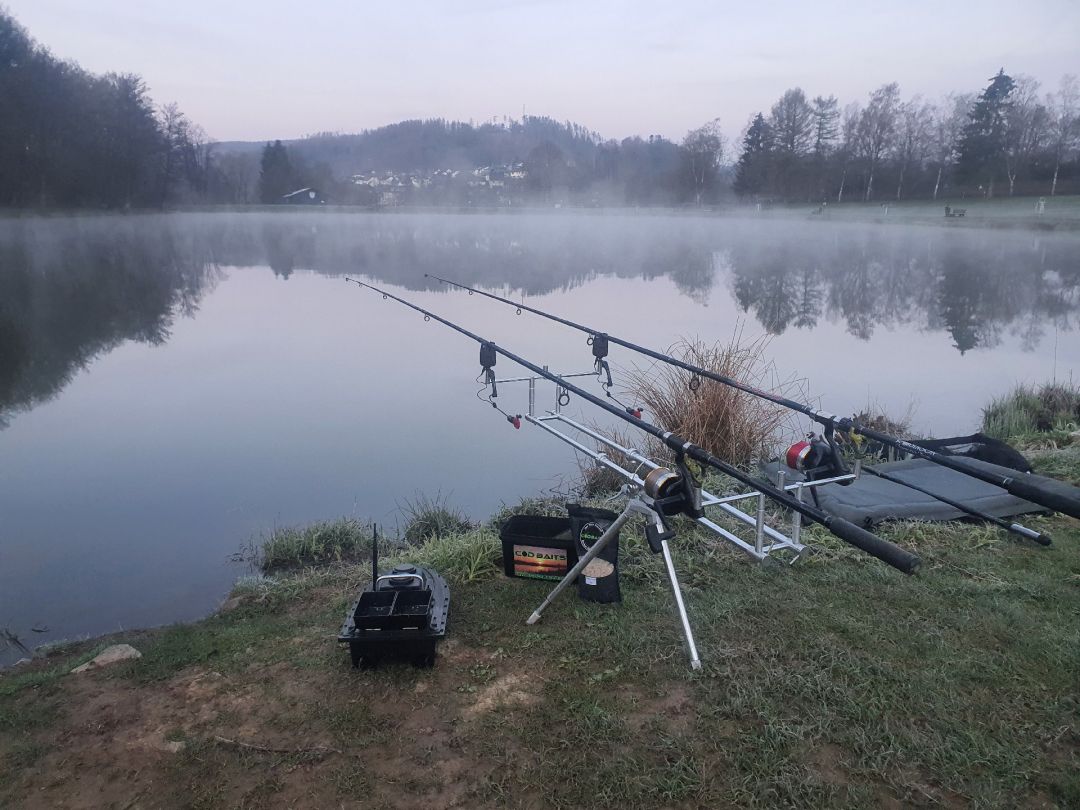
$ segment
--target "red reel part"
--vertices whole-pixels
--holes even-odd
[[[807,460],[813,449],[811,442],[804,440],[792,445],[788,448],[784,456],[786,465],[791,469],[801,471],[807,468]]]

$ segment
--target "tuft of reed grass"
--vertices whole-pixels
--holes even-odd
[[[353,518],[341,518],[336,520],[319,521],[307,526],[275,528],[256,548],[255,561],[259,569],[266,572],[361,558],[370,555],[372,533],[370,525]]]
[[[914,416],[914,406],[909,406],[902,416],[889,415],[880,404],[868,405],[851,417],[862,426],[883,433],[903,439],[912,439],[921,438],[912,431],[912,423]],[[838,434],[837,440],[841,448],[849,458],[874,458],[882,460],[893,460],[892,449],[875,440],[867,438],[859,434]]]
[[[995,399],[983,409],[982,433],[996,438],[1007,439],[1054,431],[1075,430],[1080,423],[1080,387],[1072,383],[1054,383],[1045,383],[1039,388],[1028,385],[1019,385],[1006,395]]]
[[[580,457],[578,465],[579,469],[579,483],[578,490],[583,497],[590,498],[605,496],[618,491],[627,482],[625,478],[608,467],[585,457]],[[630,429],[622,430],[608,426],[592,425],[593,429],[625,448],[636,449]],[[633,471],[639,467],[638,463],[631,458],[597,441],[597,450],[604,453],[611,461],[628,470]],[[645,452],[656,454],[660,449],[649,444]],[[641,470],[640,475],[644,476],[646,472]],[[635,431],[640,438],[640,432]]]
[[[691,373],[668,365],[659,365],[647,371],[632,369],[628,376],[628,389],[653,417],[654,423],[691,440],[715,455],[737,465],[749,465],[766,456],[792,432],[791,412],[777,405],[724,384],[702,379],[693,391]],[[739,328],[729,342],[712,344],[697,340],[684,340],[667,349],[669,354],[723,376],[786,396],[797,386],[795,380],[777,380],[774,367],[764,359],[769,340],[767,336],[745,341]]]
[[[457,582],[471,582],[497,573],[500,569],[502,549],[498,536],[487,528],[474,528],[458,533],[438,536],[432,535],[407,556],[418,564],[433,568],[450,580]]]
[[[440,538],[452,535],[466,533],[473,529],[474,525],[462,511],[448,505],[446,497],[438,493],[432,497],[419,492],[411,501],[407,500],[402,508],[405,516],[404,539],[408,545],[418,546],[431,538]]]

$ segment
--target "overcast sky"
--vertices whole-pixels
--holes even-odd
[[[754,110],[766,110],[787,87],[800,86],[810,95],[835,93],[844,105],[888,81],[899,81],[904,98],[917,93],[933,98],[951,90],[978,91],[999,67],[1037,77],[1047,89],[1056,88],[1062,73],[1080,73],[1080,0],[745,0],[739,3],[560,0],[306,0],[259,0],[0,0],[40,43],[90,70],[136,72],[145,78],[157,103],[175,101],[216,140],[290,138],[320,131],[352,132],[410,118],[439,117],[477,122],[527,113],[578,122],[609,137],[656,133],[678,140],[689,129],[719,115],[729,135],[736,135]]]

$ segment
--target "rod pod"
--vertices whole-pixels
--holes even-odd
[[[606,333],[602,333],[607,341],[713,381],[726,385],[808,416],[825,428],[858,434],[961,473],[1000,487],[1016,497],[1041,505],[1051,510],[1080,519],[1080,489],[1062,484],[1057,491],[1050,491],[1019,476],[1005,476],[962,464],[951,457],[861,425],[857,420],[830,414],[728,377]],[[431,274],[424,275],[438,281],[491,299],[540,316],[590,335],[601,334],[599,330],[508,299]]]
[[[497,353],[598,407],[626,421],[662,442],[682,462],[684,457],[713,468],[749,487],[785,507],[823,526],[839,539],[858,548],[906,574],[913,574],[921,564],[921,559],[916,555],[840,517],[828,514],[817,508],[800,501],[769,483],[761,481],[672,432],[663,430],[613,405],[557,375],[492,342]],[[426,320],[432,319],[481,344],[489,341],[453,322],[391,293],[347,276],[346,281],[371,290],[387,299],[391,299],[423,315]]]

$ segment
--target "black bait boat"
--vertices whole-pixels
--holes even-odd
[[[352,605],[339,632],[338,641],[349,645],[352,665],[376,665],[384,658],[408,659],[418,666],[429,667],[434,665],[437,641],[446,635],[450,597],[447,582],[433,569],[407,564],[399,565],[383,575],[378,572],[377,533],[373,538],[372,565],[372,582]]]

